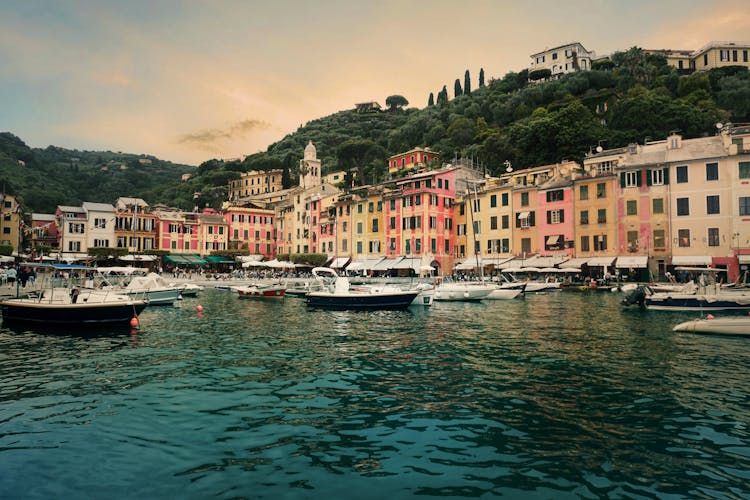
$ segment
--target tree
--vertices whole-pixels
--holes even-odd
[[[400,95],[392,95],[387,97],[385,102],[388,107],[390,111],[394,111],[408,105],[409,101],[404,97]]]
[[[464,94],[466,95],[470,95],[471,93],[471,88],[470,73],[468,69],[465,71],[464,82]]]
[[[428,107],[430,106],[434,106],[435,102],[434,101],[434,94],[431,92],[429,95],[428,103]]]
[[[437,98],[437,102],[438,106],[442,106],[446,105],[448,101],[447,90],[446,86],[444,85],[442,89],[438,94]]]
[[[484,69],[482,68],[480,68],[479,78],[479,82],[478,84],[480,88],[484,87],[485,85],[485,76]]]
[[[375,160],[381,161],[385,161],[386,155],[384,149],[372,140],[366,139],[350,139],[341,144],[337,150],[337,157],[340,167],[347,168],[356,168],[358,175],[357,182],[364,184],[366,179],[365,172],[366,167]]]
[[[454,97],[458,97],[462,95],[463,94],[460,81],[459,79],[456,79],[454,85]]]

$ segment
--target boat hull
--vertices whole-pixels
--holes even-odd
[[[480,301],[488,297],[494,289],[489,287],[473,286],[460,287],[448,286],[438,286],[435,291],[434,298],[435,301]]]
[[[128,301],[114,304],[108,303],[100,303],[88,304],[82,303],[65,305],[29,302],[24,299],[11,299],[0,303],[0,309],[2,313],[3,323],[51,325],[76,325],[80,326],[108,324],[112,325],[119,324],[125,325],[129,324],[132,318],[140,314],[147,305],[146,301]]]
[[[524,290],[518,289],[498,288],[500,289],[493,290],[484,300],[509,300],[514,299],[522,295],[523,291]]]
[[[240,287],[236,288],[239,298],[248,299],[275,299],[284,298],[286,293],[286,288],[282,287]]]
[[[645,297],[645,305],[647,309],[656,310],[665,310],[688,311],[694,310],[707,311],[732,310],[750,310],[750,297],[742,297],[738,296],[734,297],[728,294],[714,295],[707,295],[697,294],[693,295],[671,294],[667,294],[664,296],[658,294]]]
[[[163,290],[152,290],[128,292],[127,295],[134,299],[143,299],[147,300],[149,305],[173,305],[181,296],[181,291],[178,289],[167,289]]]
[[[724,318],[697,319],[678,324],[673,329],[673,331],[707,334],[750,336],[750,317],[728,317]]]
[[[367,293],[355,294],[335,294],[323,292],[313,292],[306,295],[306,302],[308,306],[334,309],[361,310],[394,309],[403,309],[409,307],[419,294],[419,291],[404,291],[404,292],[388,294]]]

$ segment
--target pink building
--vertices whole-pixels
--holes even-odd
[[[538,228],[537,237],[539,238],[537,246],[544,255],[567,255],[572,256],[574,252],[574,232],[573,187],[571,178],[557,177],[552,179],[540,187],[537,193],[538,219]]]

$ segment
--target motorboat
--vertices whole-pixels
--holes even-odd
[[[344,276],[339,276],[333,268],[317,267],[311,271],[319,286],[319,290],[309,292],[304,296],[308,306],[338,309],[357,309],[364,310],[387,309],[402,309],[408,307],[421,292],[415,289],[405,290],[391,286],[373,286],[352,288],[348,278]]]
[[[279,284],[269,284],[257,283],[252,285],[242,286],[235,286],[231,288],[238,293],[239,298],[252,299],[250,298],[267,299],[284,298],[286,293],[286,286]]]
[[[434,300],[439,301],[479,301],[488,297],[493,291],[498,290],[497,286],[491,283],[466,281],[452,281],[444,278],[435,288]]]
[[[173,282],[167,285],[178,288],[182,297],[195,297],[198,293],[204,289],[202,286],[191,283],[179,283]]]
[[[125,286],[121,288],[121,292],[134,298],[142,298],[147,300],[150,305],[173,305],[177,300],[181,299],[181,289],[179,285],[175,286],[169,285],[158,273],[150,273],[144,276],[136,276]]]
[[[699,286],[695,293],[675,292],[655,292],[648,286],[641,286],[626,296],[622,301],[623,305],[631,305],[636,304],[651,310],[682,311],[698,310],[703,311],[730,310],[750,310],[750,292],[731,292],[723,291],[719,285]]]
[[[750,336],[750,316],[727,316],[717,318],[710,314],[705,318],[695,319],[681,323],[672,328],[674,332],[685,332],[707,334],[736,335],[739,336]]]
[[[4,323],[24,323],[58,325],[77,325],[128,324],[142,312],[148,304],[146,300],[133,299],[129,296],[113,292],[80,288],[69,290],[65,288],[49,288],[28,297],[8,299],[0,302],[0,308]]]

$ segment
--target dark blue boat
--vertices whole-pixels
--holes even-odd
[[[420,292],[416,290],[403,290],[391,287],[377,287],[358,289],[351,289],[348,278],[338,276],[332,268],[313,268],[313,275],[320,283],[320,290],[308,293],[305,298],[308,306],[335,309],[377,310],[388,309],[403,309],[408,307]]]

